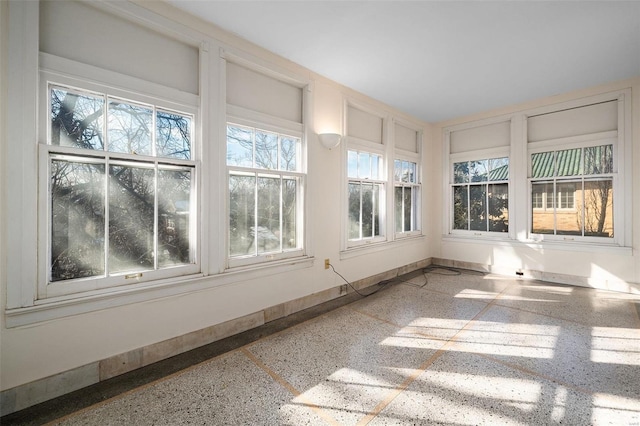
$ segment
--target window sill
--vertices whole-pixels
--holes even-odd
[[[613,244],[608,244],[584,242],[575,241],[571,242],[559,241],[549,241],[517,240],[487,236],[481,236],[443,235],[442,242],[480,244],[485,245],[490,244],[496,246],[520,247],[538,250],[552,250],[576,252],[608,253],[629,256],[633,256],[633,249],[630,247],[623,247]]]
[[[427,238],[423,235],[416,235],[414,236],[408,236],[391,241],[387,241],[352,247],[340,252],[340,259],[342,260],[373,253],[383,251],[410,244],[419,243],[423,242]]]
[[[301,257],[267,264],[263,264],[248,268],[238,268],[214,275],[207,276],[199,274],[164,280],[143,286],[131,287],[116,287],[108,293],[78,295],[40,300],[33,306],[5,310],[6,327],[11,328],[18,327],[80,314],[163,298],[206,290],[222,286],[232,285],[238,282],[280,273],[311,267],[314,261],[314,257]]]

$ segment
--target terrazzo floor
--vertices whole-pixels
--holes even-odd
[[[190,424],[223,425],[370,425],[421,424],[474,425],[640,425],[640,296],[478,274],[435,270],[424,275],[420,270],[400,278],[377,293],[180,371],[56,420],[51,424],[72,425],[169,425]]]

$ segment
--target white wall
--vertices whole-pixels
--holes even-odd
[[[527,270],[535,277],[543,277],[549,280],[600,288],[608,288],[626,291],[640,291],[640,201],[640,127],[640,78],[619,82],[486,112],[441,123],[434,125],[432,137],[434,153],[433,157],[442,160],[433,162],[434,187],[439,188],[434,200],[433,210],[443,212],[446,207],[444,200],[445,186],[443,167],[447,167],[443,151],[445,144],[444,129],[504,117],[517,117],[525,111],[566,103],[631,88],[632,92],[631,134],[632,169],[631,178],[627,183],[631,188],[632,200],[626,200],[631,206],[631,214],[624,231],[631,229],[631,241],[627,241],[623,249],[600,248],[583,245],[574,249],[551,245],[522,243],[521,238],[497,242],[486,239],[475,241],[469,238],[456,239],[447,235],[448,231],[440,216],[431,221],[433,246],[432,257],[486,265],[491,270],[515,276],[516,270]],[[512,208],[519,209],[526,217],[526,184],[518,188],[517,200]],[[525,135],[516,127],[514,135],[523,139],[519,142],[526,144]],[[562,122],[554,124],[563,129]],[[526,163],[517,166],[526,168]]]
[[[311,253],[315,258],[311,266],[273,274],[268,271],[254,278],[231,278],[221,285],[214,277],[201,279],[198,291],[117,306],[16,327],[7,327],[5,315],[0,315],[0,389],[5,390],[145,346],[247,315],[278,304],[315,293],[342,284],[332,272],[324,269],[324,259],[329,258],[338,271],[350,280],[358,280],[427,258],[429,254],[426,238],[403,244],[394,244],[382,251],[341,259],[340,246],[341,237],[340,228],[344,190],[341,178],[341,149],[327,150],[319,144],[315,132],[332,131],[342,133],[343,106],[345,96],[370,104],[384,113],[415,123],[423,128],[426,135],[431,134],[430,126],[337,84],[172,8],[164,4],[142,2],[145,8],[182,24],[207,37],[212,37],[226,49],[253,57],[278,69],[304,76],[311,81],[313,89],[312,121],[315,127],[308,130],[308,185],[307,200],[310,204],[309,227],[312,239]],[[5,309],[8,271],[3,267],[1,277],[0,305]],[[0,212],[3,228],[10,226],[5,203]],[[7,192],[8,180],[2,167],[2,195]],[[0,2],[3,24],[7,10],[7,2]],[[0,97],[4,119],[7,96]],[[6,132],[2,126],[2,147],[6,147]],[[2,41],[6,40],[6,25],[2,25]],[[2,88],[6,82],[6,73],[2,71]],[[7,244],[3,231],[2,249]],[[211,111],[218,111],[213,99]],[[225,143],[219,140],[211,140],[207,143]],[[26,251],[35,251],[36,247],[26,247]],[[3,42],[2,50],[3,56],[7,50]],[[14,143],[28,143],[32,141],[14,141]],[[213,222],[209,228],[216,229]]]

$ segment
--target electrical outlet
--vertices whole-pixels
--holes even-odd
[[[348,285],[344,284],[340,286],[340,296],[347,294],[347,286]]]
[[[325,269],[329,269],[330,263],[330,259],[325,259],[324,263],[324,267]]]

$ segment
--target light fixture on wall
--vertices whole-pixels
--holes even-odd
[[[341,140],[341,135],[336,133],[322,133],[318,135],[319,139],[323,146],[329,150],[336,147],[340,144]]]

